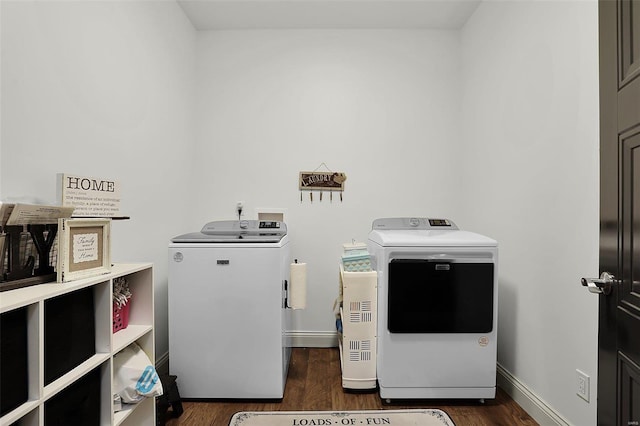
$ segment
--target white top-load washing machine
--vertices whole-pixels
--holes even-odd
[[[201,231],[174,237],[169,245],[168,303],[169,309],[169,365],[171,374],[178,375],[181,397],[188,398],[279,399],[283,397],[291,350],[285,339],[285,332],[290,326],[290,310],[286,308],[287,281],[289,280],[290,250],[286,224],[281,221],[220,221],[207,223]]]
[[[450,219],[390,218],[374,220],[367,245],[378,274],[378,313],[377,374],[381,399],[471,398],[482,400],[495,397],[497,350],[497,271],[498,253],[497,242],[485,236],[461,230]]]

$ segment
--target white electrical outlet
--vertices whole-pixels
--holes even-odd
[[[586,374],[580,370],[576,369],[576,381],[577,387],[576,394],[587,402],[589,402],[590,386],[590,377]]]

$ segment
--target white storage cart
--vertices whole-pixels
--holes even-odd
[[[342,331],[339,335],[339,344],[342,373],[342,385],[344,389],[357,390],[376,389],[377,385],[376,366],[376,350],[377,340],[376,336],[377,314],[377,271],[357,272],[346,272],[340,264],[340,285],[342,304],[339,311],[339,318],[342,324]]]

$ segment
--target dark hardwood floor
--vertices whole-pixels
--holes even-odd
[[[234,413],[241,411],[292,411],[315,410],[358,410],[438,408],[448,413],[457,426],[528,426],[539,425],[503,391],[499,388],[495,400],[488,400],[483,404],[477,401],[465,400],[427,400],[394,402],[390,405],[384,404],[376,392],[364,393],[344,392],[341,385],[341,375],[338,348],[294,348],[284,397],[281,402],[231,401],[183,402],[184,413],[180,417],[167,421],[166,426],[202,426],[207,425],[226,426]],[[180,376],[176,381],[180,388]]]

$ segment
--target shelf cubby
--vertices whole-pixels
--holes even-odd
[[[0,296],[0,322],[16,321],[21,324],[20,348],[26,347],[25,353],[27,377],[22,379],[27,389],[26,395],[0,415],[0,426],[18,425],[23,426],[55,426],[59,424],[114,425],[132,426],[155,425],[155,402],[153,398],[147,398],[138,404],[127,406],[125,410],[114,413],[113,394],[113,357],[130,344],[137,343],[154,363],[154,297],[152,264],[114,264],[109,274],[63,283],[52,282],[3,292]],[[133,294],[130,307],[129,326],[113,334],[113,280],[125,276]],[[3,395],[14,379],[3,370],[0,379]],[[6,338],[0,338],[1,349],[11,346],[13,350],[1,352],[4,361],[5,353],[13,353],[15,345]],[[86,407],[73,407],[84,400]]]

